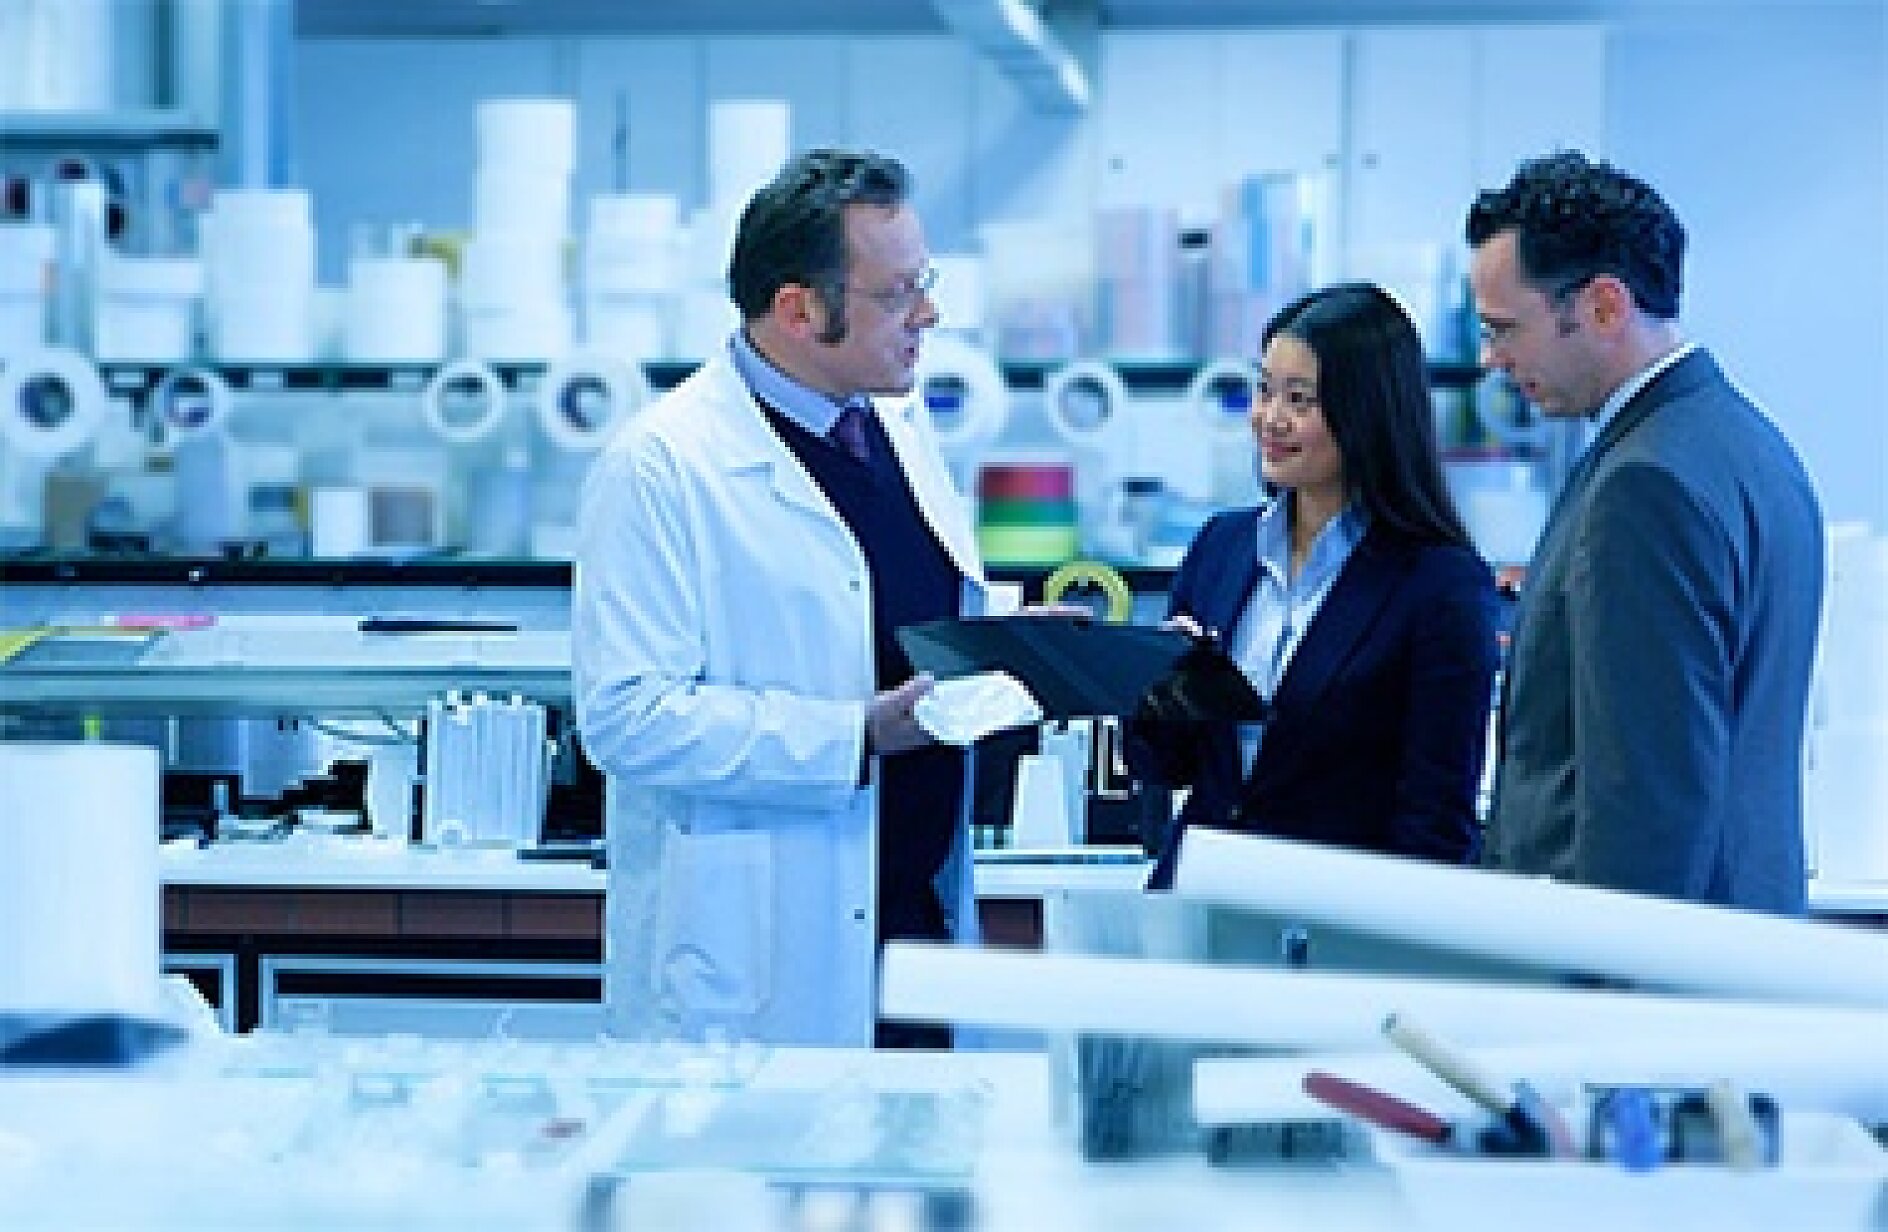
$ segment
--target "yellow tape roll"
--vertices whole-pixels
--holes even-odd
[[[1089,584],[1099,587],[1108,601],[1106,620],[1110,623],[1128,623],[1132,614],[1133,596],[1125,580],[1117,570],[1106,564],[1087,560],[1075,560],[1058,568],[1044,581],[1043,596],[1046,603],[1058,603],[1069,588],[1076,585]]]

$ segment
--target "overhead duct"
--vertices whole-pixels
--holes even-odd
[[[1034,104],[1046,111],[1077,113],[1086,110],[1092,96],[1088,79],[1080,62],[1027,0],[931,0],[935,10],[945,24],[988,57]]]

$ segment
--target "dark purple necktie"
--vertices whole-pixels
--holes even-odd
[[[829,433],[829,438],[859,462],[868,464],[871,454],[866,422],[867,411],[856,405],[847,405],[841,411]]]

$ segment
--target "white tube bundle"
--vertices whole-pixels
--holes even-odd
[[[1264,969],[895,942],[885,947],[879,1011],[887,1017],[1041,1031],[1087,1031],[1185,1041],[1231,1043],[1294,1049],[1381,1049],[1383,1021],[1401,1013],[1466,1046],[1655,1038],[1676,1044],[1688,1039],[1760,1034],[1782,1039],[1840,1033],[1855,1038],[1888,1038],[1888,1013],[1865,1010],[1431,979],[1325,974],[1293,969]]]
[[[1174,891],[1182,898],[1257,910],[1463,952],[1532,963],[1546,970],[1612,975],[1679,990],[1731,997],[1792,1000],[1888,1008],[1888,937],[1814,922],[1697,905],[1513,875],[1195,828],[1183,838]]]

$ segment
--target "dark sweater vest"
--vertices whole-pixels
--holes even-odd
[[[872,461],[860,463],[828,439],[817,437],[784,415],[768,409],[769,422],[841,516],[865,557],[872,584],[876,685],[880,691],[901,684],[912,676],[912,666],[894,637],[895,630],[907,624],[954,618],[959,614],[963,578],[925,520],[877,415],[865,417]],[[944,916],[932,883],[949,855],[962,802],[964,763],[961,750],[934,747],[882,759],[879,764],[878,871],[878,939],[947,937]]]

